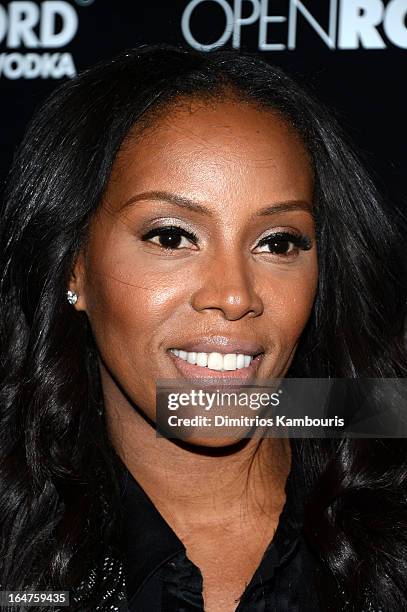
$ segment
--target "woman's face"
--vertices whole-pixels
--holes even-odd
[[[292,360],[300,337],[313,305],[317,282],[317,257],[314,222],[312,214],[313,175],[304,145],[293,128],[276,114],[247,104],[232,100],[207,103],[193,100],[161,114],[143,134],[131,133],[118,154],[102,205],[92,221],[87,245],[77,260],[70,287],[79,294],[76,309],[86,311],[100,352],[105,375],[151,419],[155,419],[156,379],[179,379],[210,376],[256,380],[284,376]],[[185,351],[176,355],[171,350]]]

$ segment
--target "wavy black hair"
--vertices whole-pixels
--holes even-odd
[[[300,134],[308,150],[315,174],[315,205],[319,262],[319,284],[311,316],[304,330],[289,375],[300,377],[407,377],[407,361],[403,339],[403,320],[406,308],[406,271],[400,218],[391,215],[330,112],[282,71],[254,57],[229,51],[199,52],[165,45],[139,47],[93,67],[58,88],[36,114],[15,157],[0,226],[0,588],[74,589],[93,570],[87,601],[72,601],[71,610],[107,610],[116,599],[119,569],[103,573],[103,564],[107,558],[120,559],[120,499],[114,449],[107,433],[95,345],[87,319],[66,303],[66,288],[75,257],[86,238],[90,221],[100,203],[118,150],[132,126],[152,118],[155,112],[171,112],[171,104],[193,97],[217,100],[227,95],[282,114]],[[407,446],[402,439],[316,439],[293,441],[298,447],[310,492],[305,520],[305,535],[321,563],[320,595],[324,610],[404,610],[407,587],[407,521],[406,516]]]

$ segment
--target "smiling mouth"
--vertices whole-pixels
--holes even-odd
[[[172,348],[167,351],[178,370],[186,377],[190,378],[199,377],[242,378],[241,379],[251,378],[257,370],[264,356],[264,353],[259,353],[255,355],[250,355],[239,353],[230,353],[224,354],[217,352],[188,352],[181,349]]]
[[[212,352],[208,353],[204,352],[189,352],[179,349],[170,349],[171,352],[181,359],[192,365],[195,365],[209,369],[219,371],[234,371],[238,369],[243,369],[248,367],[257,355],[249,355],[238,353],[234,353],[222,354],[218,352]]]

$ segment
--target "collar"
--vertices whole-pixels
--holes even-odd
[[[185,547],[178,537],[156,508],[150,498],[118,457],[120,466],[123,528],[123,547],[128,601],[130,600],[158,568],[182,551],[185,553]],[[294,553],[298,545],[303,521],[305,489],[304,477],[301,465],[297,440],[290,440],[292,452],[291,469],[285,485],[286,501],[280,516],[277,528],[250,583],[250,588],[273,577],[275,569]]]
[[[159,512],[145,492],[129,471],[123,462],[119,459],[121,470],[122,480],[121,484],[123,531],[123,549],[125,557],[125,569],[128,600],[137,592],[154,572],[171,558],[181,551],[185,551],[184,545]]]

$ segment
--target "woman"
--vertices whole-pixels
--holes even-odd
[[[94,67],[58,89],[32,122],[14,164],[2,220],[1,327],[2,350],[0,507],[1,529],[0,582],[3,590],[70,590],[70,610],[261,610],[404,610],[406,586],[406,460],[403,440],[343,439],[284,440],[271,438],[181,442],[155,436],[155,388],[157,380],[193,378],[197,375],[273,377],[406,377],[407,364],[401,335],[406,296],[400,234],[384,209],[373,186],[330,115],[287,76],[257,59],[224,52],[204,54],[162,45],[137,49]]]

